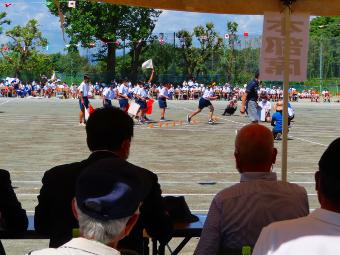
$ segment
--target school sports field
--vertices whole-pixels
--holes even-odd
[[[193,124],[189,125],[185,123],[186,114],[197,108],[197,101],[168,101],[167,119],[172,120],[160,127],[157,122],[152,125],[136,126],[130,157],[131,162],[151,170],[158,175],[164,195],[184,195],[193,213],[206,213],[214,194],[223,188],[231,185],[239,181],[239,175],[236,170],[233,155],[235,131],[249,120],[245,117],[238,114],[231,117],[221,116],[226,102],[222,101],[214,102],[216,116],[219,117],[216,124],[212,126],[207,124],[207,113],[206,109],[194,119]],[[41,184],[41,179],[45,171],[56,165],[84,159],[89,155],[85,140],[85,128],[78,126],[78,115],[79,109],[77,100],[43,99],[14,99],[0,98],[0,119],[1,127],[0,168],[9,170],[16,193],[28,214],[33,214]],[[289,181],[303,185],[307,189],[311,209],[319,207],[314,188],[314,173],[317,168],[317,162],[328,144],[340,134],[340,103],[313,103],[305,102],[292,103],[296,111],[296,116],[289,134],[289,171],[288,175]],[[2,241],[9,255],[23,254],[32,249],[47,247],[47,240],[23,241]],[[280,176],[281,166],[281,142],[274,142],[279,151],[277,163],[274,169]],[[181,254],[192,254],[197,240],[193,240]],[[151,118],[159,121],[159,113],[158,106],[156,103]],[[94,107],[99,107],[102,100],[90,100]]]

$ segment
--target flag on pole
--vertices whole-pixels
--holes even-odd
[[[76,1],[68,1],[68,7],[71,8],[76,8]]]
[[[52,82],[53,81],[57,79],[57,77],[55,71],[53,71],[53,73],[51,77]]]
[[[154,68],[153,65],[152,59],[150,59],[146,61],[142,64],[142,69],[153,69]]]

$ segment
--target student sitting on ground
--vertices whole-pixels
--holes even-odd
[[[237,100],[236,96],[234,97],[233,98],[233,99],[229,101],[227,106],[224,111],[223,116],[229,115],[230,116],[234,114],[237,109]]]

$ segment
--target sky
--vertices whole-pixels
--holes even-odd
[[[248,32],[250,36],[256,36],[262,34],[263,16],[259,15],[225,15],[217,14],[195,13],[164,10],[158,20],[155,28],[154,33],[171,33],[179,31],[181,29],[193,30],[194,27],[198,25],[203,25],[208,22],[213,22],[216,27],[216,31],[222,35],[226,34],[226,27],[227,21],[236,21],[239,25],[239,33]],[[6,31],[7,29],[16,25],[25,25],[28,20],[33,18],[38,20],[40,29],[49,42],[48,53],[57,52],[63,52],[65,43],[62,38],[62,35],[60,27],[59,18],[50,14],[44,0],[0,0],[0,11],[3,12],[3,11],[7,12],[7,17],[12,22],[10,26],[4,25],[3,30]],[[0,43],[2,44],[8,41],[7,37],[3,34],[0,37]],[[11,3],[12,5],[6,8],[4,3]]]

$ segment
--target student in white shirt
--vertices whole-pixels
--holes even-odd
[[[138,81],[139,88],[138,93],[137,91],[136,98],[137,98],[136,103],[140,105],[139,118],[140,123],[142,123],[142,125],[145,121],[145,117],[147,106],[146,101],[148,97],[148,95],[144,87],[144,83],[140,81],[139,83]]]
[[[84,79],[83,81],[78,88],[78,90],[79,94],[78,94],[80,110],[79,119],[79,125],[81,126],[85,126],[86,121],[85,120],[85,108],[87,109],[89,106],[88,93],[89,95],[89,80],[90,80],[89,76],[85,75],[84,74]]]
[[[213,116],[214,108],[210,101],[211,100],[216,100],[218,97],[214,95],[214,85],[212,85],[208,87],[210,88],[205,90],[203,96],[200,98],[198,107],[196,111],[192,113],[187,115],[187,122],[190,123],[192,118],[193,117],[199,113],[206,107],[210,108],[209,109],[209,119],[208,124],[214,124],[214,122],[212,118]]]
[[[114,85],[112,83],[109,87],[105,87],[102,94],[103,96],[103,107],[108,108],[112,107],[112,104],[111,100],[113,100],[116,96],[116,94],[114,88],[113,89]]]
[[[118,93],[119,104],[121,109],[126,112],[128,108],[128,101],[129,97],[128,96],[129,92],[128,85],[128,80],[123,80],[122,84],[118,87]]]
[[[160,89],[158,97],[158,101],[161,112],[161,116],[160,121],[165,121],[165,112],[167,107],[167,103],[166,100],[168,100],[170,96],[169,95],[169,90],[171,86],[169,83],[167,83]]]

